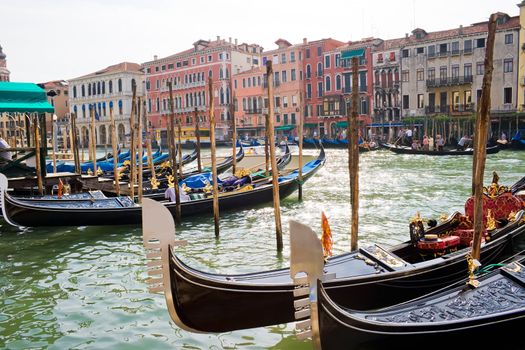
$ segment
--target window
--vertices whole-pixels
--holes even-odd
[[[196,59],[194,58],[192,58],[192,65],[195,65],[196,63]]]
[[[165,71],[166,69],[166,65],[162,65],[161,68],[162,71]]]
[[[468,53],[472,52],[472,40],[465,40],[464,43],[464,53]]]
[[[283,114],[283,124],[288,125],[288,114]]]
[[[446,54],[448,50],[448,46],[447,43],[443,43],[445,44],[440,44],[439,47],[439,53],[442,54]]]
[[[472,97],[471,92],[470,90],[466,90],[465,92],[464,90],[464,101],[465,105],[470,105],[472,102]]]
[[[458,91],[453,91],[452,94],[452,98],[453,108],[454,110],[458,110],[459,109],[460,101],[460,96]]]
[[[418,69],[416,72],[417,81],[423,81],[424,79],[424,69]]]
[[[73,88],[73,97],[76,98],[77,96],[77,90],[75,85]]]
[[[424,54],[424,47],[419,47],[417,48],[416,49],[416,54]]]
[[[504,103],[507,104],[511,104],[512,102],[512,87],[507,87],[505,88],[504,89]]]
[[[120,79],[118,79],[118,92],[122,92],[122,80]]]
[[[323,106],[320,104],[316,106],[317,114],[317,116],[321,116],[323,114],[322,112]]]
[[[340,67],[340,54],[336,54],[335,57],[335,65],[336,67]]]
[[[453,55],[455,55],[459,54],[460,50],[459,47],[459,41],[456,41],[451,43],[451,50]]]
[[[396,56],[395,52],[390,52],[389,56],[389,60],[392,62],[396,61]]]
[[[203,64],[205,60],[205,57],[204,56],[200,56],[200,63]]]
[[[305,58],[310,58],[310,50],[308,47],[305,52]]]
[[[286,63],[286,55],[287,54],[283,53],[281,55],[281,62],[282,64]]]
[[[330,68],[330,55],[326,55],[325,58],[325,68]]]
[[[282,101],[283,99],[283,108],[287,108],[288,106],[288,98],[287,96],[283,96]]]
[[[477,62],[476,65],[476,74],[479,75],[484,75],[484,62]]]
[[[297,106],[297,97],[296,95],[292,95],[292,104],[294,107]]]
[[[403,109],[408,109],[409,107],[409,95],[403,95]]]
[[[283,70],[281,73],[281,79],[283,83],[287,82],[287,74],[286,70]]]
[[[146,82],[146,90],[149,91],[151,87],[150,86],[150,82],[148,79]]]
[[[295,52],[293,51],[291,52],[290,53],[290,62],[293,62],[291,63],[295,62]]]
[[[322,76],[323,74],[323,70],[322,63],[319,62],[317,65],[317,76]]]
[[[322,54],[322,47],[320,46],[318,47],[317,48],[317,56],[321,56]]]
[[[472,65],[470,64],[465,64],[464,67],[464,75],[465,79],[471,79],[472,75]]]
[[[403,49],[402,52],[402,58],[406,58],[409,57],[410,50],[408,49]]]
[[[291,81],[295,81],[296,79],[296,69],[291,69]]]
[[[311,67],[308,63],[308,65],[306,65],[306,79],[310,79],[311,77]]]
[[[275,65],[276,65],[280,62],[279,61],[278,55],[273,55],[272,63]]]
[[[113,93],[113,85],[111,79],[108,84],[109,92],[109,93]]]
[[[435,55],[435,46],[433,45],[427,47],[427,56],[430,57],[434,57]]]
[[[427,72],[428,81],[429,80],[434,81],[435,79],[435,68],[429,68]]]
[[[331,91],[331,81],[330,76],[326,76],[325,81],[325,85],[326,91]]]
[[[408,82],[409,80],[409,72],[408,70],[404,70],[403,72],[402,70],[402,81],[404,82]]]
[[[513,71],[513,59],[511,58],[506,58],[508,59],[504,59],[504,73],[508,73]]]
[[[323,95],[323,82],[318,82],[317,93],[317,97],[322,97]]]
[[[251,79],[249,78],[247,78],[247,86],[250,87],[251,87]]]
[[[476,48],[484,48],[485,46],[485,38],[478,38],[480,39],[475,39],[476,43]]]
[[[338,75],[336,77],[336,90],[338,91],[342,89],[341,81],[341,77],[342,76]]]
[[[422,94],[418,94],[417,97],[417,108],[424,108],[424,95]]]
[[[242,87],[245,88],[246,88],[246,80],[244,77],[242,80]]]
[[[509,34],[505,34],[505,44],[512,44],[513,42],[513,34],[511,33]]]
[[[291,113],[291,124],[296,124],[296,115],[295,113]]]
[[[208,55],[208,62],[211,62],[212,60],[212,55]]]
[[[306,95],[307,98],[311,98],[312,96],[312,86],[309,82],[309,84],[307,84]]]
[[[451,68],[451,75],[453,79],[458,79],[459,77],[459,65],[453,65]]]

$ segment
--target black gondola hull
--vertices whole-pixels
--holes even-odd
[[[287,268],[263,273],[232,276],[208,274],[192,269],[184,264],[173,255],[170,262],[171,293],[174,297],[174,306],[180,319],[193,329],[206,332],[223,332],[256,327],[260,327],[293,321],[295,310],[293,306],[293,286]],[[412,299],[445,286],[464,277],[467,266],[465,256],[470,249],[465,248],[445,258],[438,258],[432,263],[398,272],[375,273],[371,267],[355,257],[355,253],[344,254],[329,261],[325,266],[326,273],[336,273],[336,280],[325,282],[327,293],[343,306],[357,309],[368,308],[376,308]],[[501,261],[515,252],[514,241],[525,233],[525,224],[504,236],[484,245],[481,252],[483,264]],[[338,278],[346,274],[354,276],[349,278]],[[232,318],[231,309],[235,309],[235,314]],[[211,309],[215,317],[209,317]]]
[[[439,156],[454,156],[469,155],[473,155],[473,150],[450,150],[436,151],[438,150],[433,151],[419,150],[413,149],[406,147],[397,147],[392,145],[384,144],[383,143],[382,147],[386,148],[395,153],[400,154],[422,155]],[[486,147],[486,154],[494,154],[499,152],[500,148],[498,146]]]

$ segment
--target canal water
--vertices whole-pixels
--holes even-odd
[[[17,349],[305,349],[312,349],[311,342],[295,340],[292,323],[220,334],[194,334],[181,330],[172,323],[167,312],[163,295],[148,294],[146,282],[146,262],[140,227],[65,227],[16,230],[2,222],[0,229],[0,348]],[[177,238],[187,240],[189,245],[177,249],[178,256],[189,265],[203,270],[224,273],[240,273],[285,267],[289,264],[288,220],[299,220],[320,232],[321,210],[326,212],[333,232],[335,254],[349,251],[349,184],[346,152],[342,150],[327,150],[326,166],[304,185],[304,202],[298,202],[296,194],[282,201],[282,216],[285,248],[281,256],[276,251],[273,211],[271,205],[221,214],[221,234],[219,240],[214,237],[212,216],[196,217],[186,220],[177,229]],[[424,218],[438,218],[455,210],[461,210],[470,191],[472,158],[468,156],[441,157],[398,155],[383,150],[360,155],[360,245],[379,243],[387,246],[408,240],[408,221],[418,210]],[[503,151],[487,157],[485,184],[490,183],[492,170],[498,171],[501,184],[510,185],[525,175],[525,152]],[[235,308],[231,308],[231,317],[235,317]]]

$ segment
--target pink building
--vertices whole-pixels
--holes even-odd
[[[230,37],[228,41],[218,38],[214,41],[200,40],[194,43],[192,48],[164,58],[155,57],[153,61],[146,62],[142,64],[146,74],[146,86],[148,117],[153,128],[161,131],[162,139],[166,139],[166,129],[170,112],[168,82],[172,82],[173,86],[174,105],[176,116],[180,118],[183,129],[183,138],[193,139],[194,118],[195,108],[204,134],[209,127],[208,106],[210,102],[207,85],[208,77],[212,77],[215,102],[215,116],[217,124],[216,136],[218,140],[228,139],[231,121],[232,84],[231,79],[232,74],[236,74],[259,66],[261,47],[255,44],[237,44],[237,39],[233,43]]]
[[[262,56],[262,67],[238,74],[234,76],[234,87],[237,101],[236,118],[240,136],[263,136],[265,127],[265,116],[268,112],[266,65],[267,60],[272,60],[274,74],[273,78],[274,94],[274,124],[278,135],[297,135],[297,126],[301,113],[300,98],[304,91],[301,79],[302,69],[301,61],[302,57],[302,45],[294,45],[283,39],[278,39],[275,43],[279,45],[277,49],[264,52]]]

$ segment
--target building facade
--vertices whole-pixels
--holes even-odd
[[[111,144],[110,113],[112,107],[117,131],[117,140],[120,145],[129,143],[130,125],[130,118],[132,103],[132,85],[137,84],[136,93],[138,97],[144,98],[144,75],[139,64],[127,62],[123,62],[105,68],[87,75],[69,80],[69,112],[77,114],[76,123],[81,142],[84,146],[88,145],[91,117],[90,112],[92,108],[96,113],[96,141],[97,145]]]
[[[214,41],[200,40],[194,43],[191,49],[163,58],[154,57],[154,60],[142,64],[146,74],[147,107],[149,119],[153,128],[161,132],[162,140],[166,140],[166,130],[170,113],[170,94],[167,82],[172,82],[174,109],[176,116],[181,122],[183,132],[182,139],[194,139],[195,114],[199,120],[200,127],[204,136],[209,130],[209,122],[208,109],[210,98],[208,91],[208,79],[211,78],[214,94],[214,112],[216,123],[216,137],[220,140],[229,138],[232,108],[232,75],[259,67],[262,48],[255,44],[238,44],[236,38],[233,43],[231,38],[227,41],[219,37]]]
[[[7,68],[6,54],[2,52],[2,48],[0,45],[0,82],[2,82],[2,81],[6,82],[10,81],[10,72]]]

